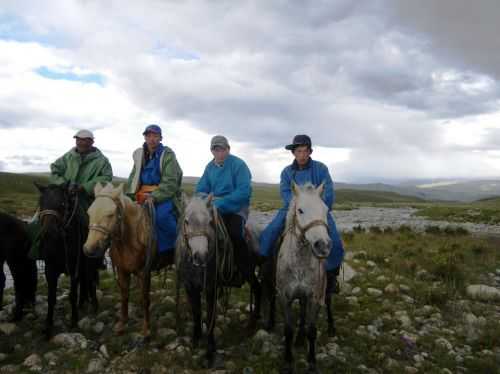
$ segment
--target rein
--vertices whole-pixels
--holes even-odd
[[[68,245],[67,243],[66,232],[72,223],[78,209],[79,203],[78,194],[76,194],[74,200],[72,209],[71,214],[67,217],[67,212],[66,208],[64,214],[61,218],[60,212],[52,209],[44,209],[39,212],[40,223],[44,217],[48,216],[52,216],[62,223],[62,234],[63,244],[65,255],[65,266],[67,274],[70,275],[69,266]],[[77,259],[75,273],[75,279],[79,279],[79,268],[81,256],[79,251],[77,251]],[[77,229],[78,229],[77,236],[79,241],[77,244],[77,248],[81,248],[80,228],[78,224]]]

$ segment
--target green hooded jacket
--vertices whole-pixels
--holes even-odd
[[[182,180],[183,172],[176,158],[174,151],[165,145],[160,159],[161,169],[161,179],[159,184],[159,188],[151,193],[156,203],[161,203],[170,199],[175,207],[178,216],[183,213],[182,198]],[[144,161],[144,152],[143,148],[137,148],[133,154],[134,166],[128,179],[127,190],[127,194],[133,198],[135,194],[140,188],[140,174]]]
[[[86,211],[94,199],[94,186],[99,182],[105,184],[112,181],[113,173],[109,161],[102,153],[99,149],[95,148],[93,152],[88,153],[84,157],[76,151],[76,147],[72,149],[59,158],[50,165],[51,170],[51,174],[49,179],[49,183],[54,184],[62,184],[66,182],[76,183],[82,186],[85,192],[80,194],[81,207]]]

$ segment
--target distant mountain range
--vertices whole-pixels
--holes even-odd
[[[394,185],[382,183],[364,184],[336,183],[335,185],[336,189],[346,189],[394,192],[403,195],[418,197],[425,200],[463,201],[467,202],[500,196],[500,180],[446,180],[435,180],[409,181]]]

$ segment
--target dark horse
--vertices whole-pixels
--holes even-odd
[[[98,303],[96,295],[96,289],[98,281],[98,268],[100,259],[89,259],[83,255],[82,247],[88,232],[88,220],[85,212],[81,212],[78,202],[78,195],[72,194],[68,189],[68,183],[61,185],[37,186],[41,194],[39,201],[40,212],[39,216],[41,227],[39,252],[45,263],[45,274],[48,285],[48,308],[46,322],[45,333],[48,339],[52,334],[54,309],[56,301],[56,294],[59,275],[63,273],[70,276],[71,328],[76,327],[78,320],[78,307],[82,308],[90,297],[94,314],[98,308]]]
[[[37,271],[36,262],[28,257],[28,253],[31,246],[31,240],[27,230],[27,224],[16,218],[0,211],[0,309],[2,308],[3,302],[3,293],[5,285],[5,275],[3,270],[4,263],[6,260],[14,281],[15,297],[15,305],[12,320],[17,321],[21,319],[23,314],[23,308],[27,305],[35,303],[35,296],[37,285]]]
[[[211,206],[210,200],[195,195],[187,204],[184,215],[180,221],[181,225],[177,241],[176,252],[176,266],[178,279],[177,286],[184,285],[191,306],[194,323],[193,334],[193,345],[197,346],[202,333],[201,320],[202,311],[201,306],[201,294],[204,290],[206,297],[207,323],[207,348],[206,357],[208,361],[208,367],[213,367],[215,363],[216,342],[214,336],[214,331],[216,316],[217,299],[226,287],[238,286],[236,280],[239,276],[233,260],[230,255],[229,238],[222,243],[217,237],[216,231],[225,230],[222,220]],[[259,281],[254,272],[255,264],[250,264],[249,279],[243,279],[251,285],[251,294],[255,296],[255,306],[251,315],[249,327],[253,328],[260,312],[260,301],[261,287]],[[250,257],[254,257],[250,249]]]

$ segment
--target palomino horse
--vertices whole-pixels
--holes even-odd
[[[328,234],[327,217],[328,209],[321,198],[323,190],[323,183],[316,188],[311,184],[300,186],[293,183],[292,187],[293,195],[287,214],[285,235],[278,254],[276,279],[278,298],[281,302],[285,318],[285,372],[293,372],[293,362],[292,343],[294,335],[295,323],[292,308],[293,301],[298,299],[300,303],[301,314],[305,315],[309,345],[308,360],[310,372],[317,372],[315,349],[317,329],[316,322],[319,310],[325,299],[326,279],[326,273],[324,261],[330,253],[331,240]]]
[[[140,285],[144,315],[142,332],[144,337],[148,337],[150,333],[150,299],[151,269],[157,257],[156,242],[154,238],[154,230],[152,217],[146,206],[142,206],[135,203],[123,193],[123,184],[116,188],[110,183],[103,187],[99,182],[94,188],[95,200],[88,210],[90,222],[88,238],[84,245],[84,252],[88,257],[101,256],[110,247],[110,255],[112,263],[118,274],[118,283],[121,294],[121,316],[115,327],[115,333],[122,334],[128,319],[128,306],[130,282],[132,274],[136,275]],[[156,265],[160,268],[166,264]],[[170,261],[173,262],[173,255]]]
[[[207,325],[207,348],[206,357],[208,361],[208,367],[213,367],[215,363],[216,342],[214,336],[215,322],[217,318],[216,311],[218,295],[224,291],[224,287],[238,286],[234,281],[237,271],[232,255],[232,247],[221,218],[215,208],[211,205],[210,198],[206,199],[195,195],[187,204],[177,241],[176,254],[176,266],[178,279],[177,286],[184,285],[191,306],[194,323],[193,332],[193,345],[197,346],[202,334],[201,315],[202,315],[201,294],[204,290],[206,295]],[[251,278],[243,280],[250,283],[252,295],[255,295],[255,305],[250,318],[249,327],[253,328],[259,316],[261,287],[254,271],[256,262],[252,261],[249,273]],[[218,238],[222,234],[227,239],[222,243]],[[251,242],[248,249],[251,253],[249,257],[252,257]]]
[[[71,327],[76,327],[78,320],[78,306],[83,307],[90,295],[93,311],[97,313],[98,305],[96,293],[99,260],[87,259],[83,254],[82,247],[88,231],[88,223],[85,213],[80,210],[77,196],[69,192],[68,183],[61,185],[37,186],[41,194],[39,201],[39,216],[41,227],[39,251],[45,262],[45,274],[48,286],[48,308],[45,331],[46,337],[49,338],[52,334],[54,308],[56,303],[56,294],[59,275],[65,272],[70,278]]]

